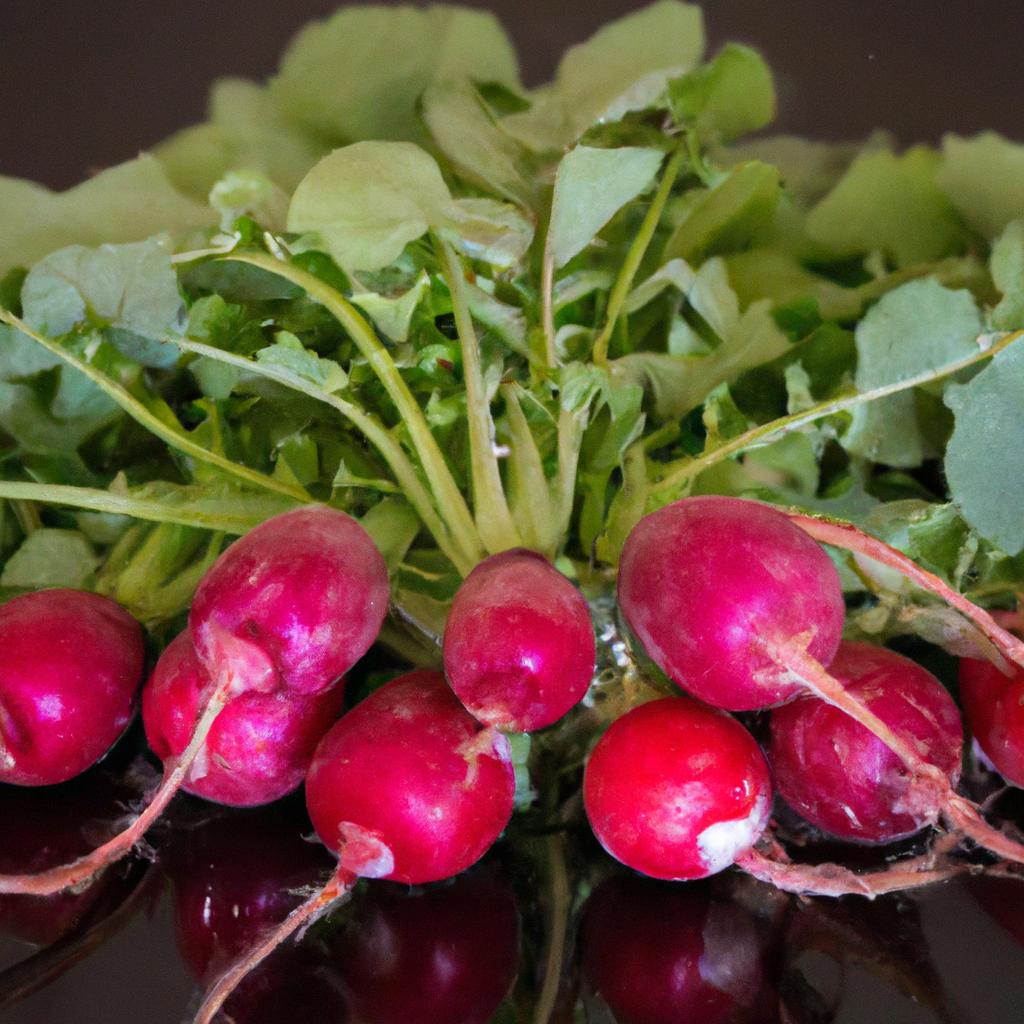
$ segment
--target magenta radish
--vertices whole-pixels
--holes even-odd
[[[446,623],[443,647],[445,670],[453,690],[472,715],[485,724],[509,731],[534,731],[554,723],[579,702],[587,691],[595,666],[595,644],[588,606],[579,591],[541,555],[521,548],[490,556],[473,570],[457,592]]]
[[[106,866],[129,853],[192,773],[193,764],[206,748],[206,740],[215,720],[228,703],[247,693],[313,695],[329,689],[373,643],[387,610],[388,580],[385,563],[367,533],[350,516],[319,505],[298,509],[267,520],[234,543],[212,566],[200,584],[190,616],[190,634],[210,679],[196,715],[188,688],[181,691],[186,707],[181,712],[195,721],[191,736],[181,753],[168,757],[162,782],[141,814],[122,832],[79,861],[42,874],[0,877],[0,892],[24,892],[42,895],[83,884]],[[285,756],[278,762],[283,769],[294,759]],[[299,705],[288,705],[298,714]]]
[[[136,695],[142,680],[144,653],[140,625],[115,602],[93,593],[53,588],[17,597],[0,606],[0,783],[28,786],[53,785],[73,778],[99,760],[122,734],[134,714]]]
[[[327,507],[306,507],[284,513],[264,522],[226,550],[205,575],[195,593],[188,625],[199,656],[213,677],[237,673],[233,693],[247,688],[269,692],[282,688],[307,695],[327,689],[365,653],[376,638],[388,608],[389,586],[385,562],[365,530],[347,514]]]
[[[347,895],[358,878],[382,878],[416,885],[456,875],[476,862],[497,839],[512,814],[515,785],[509,741],[497,730],[483,728],[460,704],[440,674],[421,669],[392,680],[340,719],[322,740],[315,753],[306,782],[307,804],[315,829],[325,845],[339,856],[333,879],[220,978],[209,991],[194,1022],[209,1024],[240,980],[294,932],[309,923]]]
[[[874,735],[843,712],[813,696],[805,696],[772,712],[769,758],[777,791],[799,815],[820,829],[844,839],[867,843],[885,843],[904,838],[938,822],[942,808],[933,785],[919,778]],[[951,790],[959,780],[963,738],[959,710],[936,677],[912,661],[890,650],[865,644],[843,642],[829,669],[851,693],[901,736],[912,743],[922,758],[941,772]]]
[[[960,662],[959,674],[960,696],[969,729],[981,750],[1000,774],[1013,785],[1024,788],[1024,669],[1017,665],[1010,666],[1008,675],[988,661],[964,658]],[[1016,624],[1019,620],[1017,615],[1002,616],[1005,625]]]
[[[269,803],[296,789],[304,778],[317,743],[338,716],[344,699],[342,684],[310,696],[282,689],[272,693],[245,691],[230,700],[212,724],[202,749],[181,786],[188,792],[219,804],[248,807]],[[209,678],[198,658],[187,630],[178,636],[164,651],[143,691],[142,710],[147,739],[154,753],[165,762],[182,755],[194,733],[204,694],[209,692]]]
[[[672,880],[703,878],[724,869],[754,845],[767,825],[772,803],[772,790],[767,765],[754,739],[741,724],[720,712],[683,697],[662,699],[635,707],[613,723],[595,747],[586,766],[583,790],[586,813],[597,839],[609,854],[628,866],[651,877]]]
[[[581,928],[582,965],[588,988],[605,1002],[619,1024],[719,1024],[757,1006],[765,986],[766,950],[754,918],[736,903],[715,901],[704,886],[674,886],[633,876],[611,878],[599,886],[586,903]]]
[[[838,574],[821,548],[776,510],[754,502],[726,497],[709,496],[683,499],[644,517],[626,540],[619,569],[618,602],[627,625],[652,660],[679,686],[711,705],[729,710],[759,709],[781,704],[804,691],[805,686],[790,664],[790,652],[803,652],[822,665],[828,665],[840,640],[845,610]]]

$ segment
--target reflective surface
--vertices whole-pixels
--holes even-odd
[[[1024,881],[986,876],[960,879],[907,898],[796,901],[732,871],[697,885],[654,883],[623,871],[602,854],[584,832],[555,836],[514,830],[482,864],[454,881],[415,889],[384,883],[363,883],[350,903],[313,927],[300,944],[282,949],[248,979],[226,1008],[235,1023],[502,1024],[532,1021],[541,1008],[558,1024],[829,1024],[947,1022],[1006,1024],[1020,1022],[1024,947]],[[306,839],[310,829],[299,798],[256,811],[225,811],[188,798],[174,805],[172,819],[153,836],[155,861],[141,859],[110,873],[83,894],[40,900],[0,897],[0,1020],[6,1024],[172,1024],[189,1019],[202,987],[263,929],[280,920],[332,865],[322,848]],[[35,867],[76,854],[116,819],[147,779],[138,766],[114,765],[118,773],[95,771],[73,785],[45,792],[0,789],[0,869]],[[564,909],[569,922],[564,949],[550,943]],[[547,963],[562,965],[558,986],[544,982]],[[557,899],[564,869],[570,901]]]

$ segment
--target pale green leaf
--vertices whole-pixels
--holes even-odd
[[[381,332],[392,341],[404,342],[408,339],[411,321],[416,308],[430,289],[430,279],[425,271],[421,271],[414,284],[401,295],[387,296],[374,292],[360,292],[352,294],[351,301],[369,315]]]
[[[556,267],[561,267],[586,247],[619,209],[650,186],[664,156],[659,150],[639,147],[624,147],[616,149],[601,149],[579,146],[566,155],[559,165],[556,175],[548,242]]]
[[[210,190],[209,204],[221,214],[221,230],[230,231],[238,218],[243,215],[252,217],[268,230],[280,232],[285,229],[288,201],[287,196],[269,177],[252,170],[234,170],[228,172],[216,182]]]
[[[99,561],[87,539],[78,531],[43,528],[32,532],[7,561],[0,576],[0,586],[29,588],[64,587],[77,589],[85,587]]]
[[[336,144],[373,139],[420,141],[424,134],[417,115],[417,104],[424,91],[435,79],[465,77],[518,87],[518,75],[514,50],[496,18],[488,12],[445,6],[418,9],[411,6],[357,6],[343,8],[326,20],[311,23],[299,32],[283,55],[278,76],[271,82],[271,93],[288,116],[320,136]]]
[[[316,353],[306,349],[299,338],[287,331],[279,331],[276,336],[274,344],[259,350],[254,354],[259,363],[282,372],[286,375],[311,383],[328,393],[343,389],[347,384],[347,375],[337,362],[319,357]]]
[[[1003,233],[994,244],[991,256],[990,265],[993,282],[1002,295],[1000,302],[992,311],[992,325],[998,329],[1011,330],[1024,328],[1024,218],[1009,223]]]
[[[880,251],[899,266],[935,259],[956,251],[962,243],[962,228],[955,210],[936,182],[938,155],[924,147],[916,147],[900,157],[886,151],[868,153],[857,158],[837,184],[809,213],[806,223],[807,234],[827,252],[839,258]]]
[[[969,139],[949,134],[943,140],[943,158],[937,174],[938,183],[970,226],[988,239],[994,238],[1013,220],[1024,216],[1024,145],[1012,142],[993,132],[986,132]]]
[[[1024,446],[1024,346],[1018,342],[998,353],[989,365],[966,384],[948,387],[945,400],[955,415],[955,427],[946,449],[945,472],[953,500],[968,523],[983,537],[1009,555],[1016,555],[1024,548]]]
[[[528,250],[533,238],[533,226],[515,206],[487,198],[463,198],[452,201],[448,208],[447,222],[448,228],[442,232],[454,246],[470,258],[483,260],[497,267],[506,268],[514,266]]]

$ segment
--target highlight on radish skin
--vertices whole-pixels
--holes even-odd
[[[753,737],[737,721],[720,712],[682,697],[662,699],[635,707],[613,723],[595,747],[585,769],[583,792],[585,809],[593,831],[606,851],[624,864],[651,877],[669,880],[700,879],[729,867],[758,841],[768,822],[773,796],[767,765]]]
[[[142,680],[144,655],[141,627],[126,611],[106,597],[78,590],[48,589],[16,597],[0,606],[0,783],[28,786],[54,785],[77,776],[99,760],[123,733],[134,714],[136,695]]]
[[[188,624],[198,655],[217,682],[219,673],[237,671],[241,688],[271,691],[281,686],[301,694],[321,692],[342,676],[369,648],[378,635],[388,607],[389,583],[384,559],[363,527],[347,514],[324,506],[298,508],[266,520],[227,549],[207,572],[195,593]]]
[[[822,830],[845,839],[867,843],[886,843],[907,837],[938,821],[945,803],[930,780],[921,779],[877,737],[840,710],[809,694],[772,712],[769,759],[778,792],[797,813]],[[843,642],[830,666],[830,672],[859,700],[918,751],[922,759],[942,772],[951,790],[959,779],[963,735],[959,712],[950,695],[933,675],[911,660],[889,650],[867,644]]]
[[[217,980],[201,1005],[194,1024],[209,1024],[240,981],[289,937],[345,899],[360,876],[420,884],[456,875],[475,863],[497,839],[511,817],[516,783],[508,739],[494,729],[485,729],[461,706],[441,674],[419,669],[386,683],[338,721],[322,740],[315,753],[306,784],[307,806],[319,837],[339,858],[333,878]]]
[[[272,693],[245,691],[230,699],[213,723],[200,752],[181,786],[185,791],[220,804],[248,807],[275,801],[297,788],[304,778],[317,744],[341,711],[344,686],[340,685],[310,696],[281,689]],[[184,631],[165,649],[143,690],[142,710],[147,742],[162,761],[181,756],[193,736],[205,696],[212,690],[209,676],[196,655],[189,632]]]
[[[779,511],[756,502],[730,497],[702,496],[682,499],[644,517],[630,533],[623,550],[618,579],[618,601],[626,623],[652,660],[678,685],[705,702],[728,710],[753,710],[781,704],[803,692],[805,686],[783,662],[788,648],[804,652],[821,665],[828,665],[839,643],[846,610],[837,571],[822,549]]]
[[[594,672],[595,642],[588,606],[579,591],[540,554],[518,548],[491,556],[476,566],[457,591],[445,626],[444,661],[447,678],[459,699],[478,720],[504,730],[525,732],[541,729],[557,721],[584,697]]]

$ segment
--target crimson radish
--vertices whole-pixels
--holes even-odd
[[[358,1020],[367,1024],[482,1024],[490,1019],[512,986],[519,964],[519,919],[513,895],[508,885],[488,872],[472,872],[451,881],[415,890],[383,883],[368,891],[345,922],[339,940],[330,944],[349,1004]]]
[[[585,770],[583,793],[587,816],[599,842],[614,858],[650,877],[675,880],[703,878],[730,866],[757,841],[767,824],[773,797],[767,765],[755,741],[742,725],[722,713],[685,698],[668,698],[637,706],[612,723],[593,751]]]
[[[589,989],[608,1006],[618,1024],[715,1024],[735,1020],[735,1011],[755,1007],[764,988],[766,951],[754,918],[738,905],[714,900],[706,888],[699,886],[678,887],[634,876],[609,878],[592,894],[585,907],[581,929],[583,969]]]
[[[317,744],[340,712],[343,699],[342,684],[310,696],[281,689],[270,693],[249,691],[232,698],[213,722],[200,755],[196,758],[182,786],[187,792],[224,805],[250,807],[275,801],[300,786]],[[188,631],[179,635],[163,653],[143,691],[142,710],[147,739],[155,754],[165,761],[181,756],[193,735],[204,695],[209,691],[209,677],[197,657]]]
[[[0,782],[24,786],[48,786],[74,778],[100,759],[123,733],[134,713],[136,695],[142,678],[144,654],[141,628],[129,614],[108,598],[80,590],[52,589],[21,595],[0,606]]]
[[[509,742],[499,731],[483,728],[463,708],[439,673],[422,670],[408,673],[383,686],[337,722],[318,745],[306,782],[307,805],[316,831],[326,846],[338,855],[338,866],[329,884],[295,911],[269,936],[221,976],[207,994],[195,1024],[208,1024],[240,980],[287,938],[346,896],[359,878],[382,878],[416,885],[456,875],[476,862],[500,835],[512,814],[515,784]]]
[[[595,642],[588,607],[578,590],[541,555],[521,548],[490,556],[472,571],[457,592],[447,620],[444,637],[444,663],[449,682],[462,703],[481,722],[508,731],[535,731],[556,722],[584,697],[595,666]]]
[[[886,843],[905,838],[938,821],[942,809],[928,780],[916,779],[906,765],[874,735],[843,712],[814,697],[806,696],[772,712],[769,758],[778,792],[795,811],[818,828],[845,839],[868,843]],[[950,789],[956,786],[960,775],[963,735],[958,708],[937,679],[916,663],[892,651],[866,644],[843,642],[829,670],[892,729],[912,743],[922,758],[942,772]]]
[[[211,567],[200,584],[190,615],[190,634],[210,679],[196,716],[190,689],[180,689],[184,716],[195,718],[191,737],[182,751],[166,759],[164,779],[143,812],[120,834],[78,861],[42,874],[0,877],[0,892],[25,892],[40,895],[83,884],[106,866],[129,853],[192,773],[194,762],[202,756],[213,723],[228,703],[247,693],[313,695],[329,689],[373,643],[387,610],[388,578],[384,560],[363,528],[343,512],[320,506],[300,508],[269,519],[234,543]],[[293,773],[292,758],[282,758],[280,766]],[[296,714],[301,704],[288,705]]]
[[[960,662],[959,674],[960,694],[969,729],[984,754],[1004,778],[1015,786],[1024,787],[1024,668],[1013,665],[1008,675],[988,661],[964,658]],[[1014,622],[1019,621],[1014,614],[1010,619]]]

